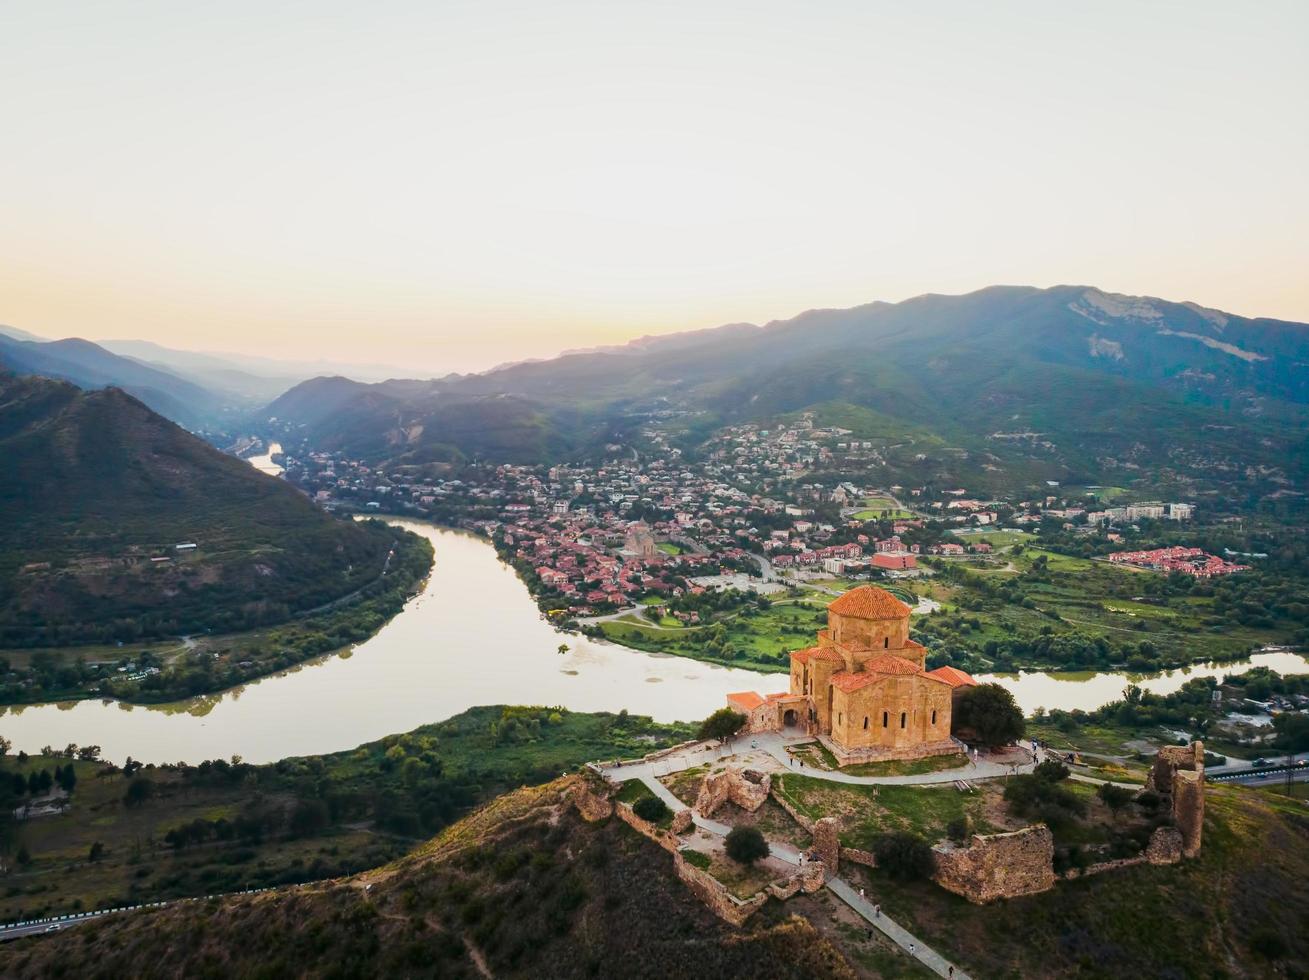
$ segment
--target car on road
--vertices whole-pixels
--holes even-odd
[[[1265,768],[1270,765],[1269,761],[1263,757],[1259,757],[1254,760],[1252,764],[1252,768]]]
[[[61,930],[62,926],[58,923],[55,923],[48,926],[44,931],[47,933],[55,932]]]

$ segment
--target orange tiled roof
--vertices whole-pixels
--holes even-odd
[[[816,646],[806,649],[792,652],[791,658],[803,664],[807,664],[812,660],[816,660],[840,663],[844,663],[844,658],[831,647]]]
[[[923,672],[921,667],[912,661],[890,654],[881,654],[870,659],[863,664],[864,671],[875,673],[899,675],[919,674]]]
[[[755,692],[739,692],[735,693],[729,693],[726,697],[728,702],[743,709],[747,713],[756,708],[763,703],[763,699]]]
[[[829,605],[828,610],[843,616],[861,619],[884,620],[903,619],[911,614],[911,608],[886,591],[871,585],[864,585],[848,591]]]
[[[863,672],[840,671],[831,676],[831,684],[845,692],[850,693],[869,685],[886,680],[887,674],[874,674]]]
[[[978,683],[971,675],[966,672],[950,666],[942,666],[927,672],[927,676],[936,677],[950,684],[954,687],[965,686],[974,686]]]

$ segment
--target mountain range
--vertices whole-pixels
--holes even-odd
[[[0,646],[99,641],[243,627],[276,621],[341,597],[377,579],[394,542],[388,529],[333,518],[290,485],[212,447],[116,387],[85,392],[67,382],[0,375],[0,580]]]
[[[186,351],[143,340],[108,340],[98,343],[78,338],[51,340],[21,329],[0,324],[0,369],[21,375],[35,375],[69,381],[87,390],[118,386],[173,421],[194,430],[233,428],[246,411],[260,407],[295,385],[326,372],[349,370],[354,377],[380,380],[401,372],[383,365],[344,365],[324,360],[291,361],[235,354]]]
[[[793,319],[642,339],[626,345],[513,364],[481,375],[366,384],[340,377],[316,378],[289,390],[265,409],[283,434],[303,434],[314,445],[380,460],[478,457],[493,461],[536,462],[584,454],[655,417],[682,431],[688,448],[717,425],[767,421],[803,410],[843,424],[884,447],[889,480],[968,481],[980,489],[1035,485],[1045,480],[1124,484],[1149,476],[1154,484],[1202,492],[1220,485],[1252,499],[1292,490],[1309,470],[1309,325],[1284,321],[1246,318],[1186,303],[1120,295],[1078,285],[1045,289],[1000,286],[960,296],[926,295],[902,302],[806,312]]]

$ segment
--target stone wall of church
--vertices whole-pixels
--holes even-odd
[[[833,739],[848,749],[880,748],[900,749],[945,741],[951,736],[952,690],[948,685],[916,675],[902,675],[847,693],[837,689],[833,696],[834,719],[831,730]]]
[[[850,650],[871,650],[893,652],[904,647],[909,637],[908,618],[897,620],[869,620],[846,617],[829,612],[829,628],[836,643]]]

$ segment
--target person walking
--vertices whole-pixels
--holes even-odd
[[[880,918],[880,904],[873,904],[873,912],[874,918]]]
[[[916,945],[911,941],[908,945],[908,951],[910,956],[916,956]]]

